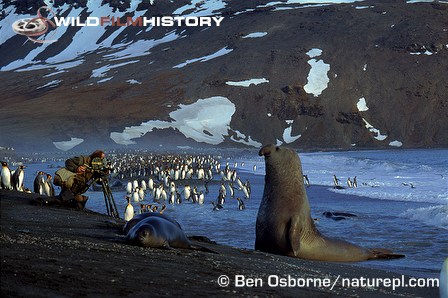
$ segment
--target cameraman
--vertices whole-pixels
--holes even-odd
[[[102,150],[97,150],[89,156],[77,156],[66,160],[65,165],[65,169],[75,174],[67,181],[60,182],[62,189],[59,198],[62,202],[62,204],[81,209],[83,209],[88,199],[87,197],[83,195],[88,189],[95,174],[92,170],[92,162],[95,158],[99,158],[104,161],[105,154]]]

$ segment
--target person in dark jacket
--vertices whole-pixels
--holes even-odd
[[[85,207],[88,197],[83,195],[88,189],[95,178],[92,169],[92,162],[96,157],[104,161],[105,155],[104,151],[97,150],[88,156],[77,156],[66,160],[65,165],[65,176],[70,178],[62,178],[58,175],[55,175],[54,182],[57,185],[61,186],[61,191],[58,197],[39,198],[32,203],[42,205],[60,205],[82,209]]]
[[[105,153],[101,150],[97,150],[89,156],[77,156],[66,160],[65,167],[67,170],[76,174],[73,178],[73,182],[69,185],[65,185],[65,183],[62,183],[62,188],[61,192],[59,196],[63,204],[66,203],[73,205],[78,208],[83,209],[88,199],[87,197],[83,195],[88,189],[91,183],[94,178],[94,174],[92,170],[92,161],[96,158],[100,158],[102,161],[105,157]]]

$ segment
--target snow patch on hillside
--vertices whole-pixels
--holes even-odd
[[[224,141],[224,137],[228,135],[231,119],[236,110],[235,106],[229,99],[219,96],[197,100],[194,104],[187,105],[181,104],[178,109],[168,114],[173,121],[166,121],[152,120],[145,122],[138,126],[127,127],[121,132],[112,132],[110,135],[111,139],[118,144],[128,145],[137,143],[133,139],[139,138],[156,129],[172,128],[177,130],[187,137],[193,139],[198,142],[202,142],[216,145]]]
[[[84,142],[84,139],[80,138],[73,138],[72,136],[71,140],[67,141],[53,142],[54,146],[59,149],[65,151],[67,151]]]
[[[311,68],[307,78],[308,83],[304,86],[304,90],[308,93],[312,94],[317,97],[327,88],[329,81],[328,72],[330,69],[330,65],[323,62],[323,60],[311,59],[307,61]],[[306,53],[310,58],[314,58],[319,56],[322,54],[322,50],[318,49],[313,49]]]
[[[232,86],[248,87],[251,85],[258,85],[263,83],[267,83],[270,81],[264,78],[260,78],[262,79],[253,79],[241,81],[227,81],[226,84]]]

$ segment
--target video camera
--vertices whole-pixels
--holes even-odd
[[[91,168],[91,169],[94,174],[95,175],[100,177],[97,178],[107,178],[107,176],[112,169],[111,166],[111,162],[109,161],[105,158],[95,157],[91,162],[92,167]]]

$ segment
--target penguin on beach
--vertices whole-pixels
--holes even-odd
[[[13,189],[11,182],[11,172],[8,166],[7,162],[3,162],[3,161],[1,162],[2,166],[0,177],[0,185],[2,189],[6,189],[11,190]]]
[[[23,190],[24,172],[25,166],[21,165],[19,165],[12,175],[11,180],[12,185],[14,190],[20,191],[24,191]]]
[[[52,176],[49,174],[47,174],[47,177],[45,181],[44,182],[44,194],[51,197],[55,195],[55,191],[52,182]]]
[[[45,173],[41,171],[39,171],[36,176],[33,183],[34,193],[36,193],[42,195],[44,194],[44,189],[45,179],[44,177]]]
[[[127,201],[127,205],[125,209],[124,216],[124,220],[127,221],[131,220],[134,216],[134,208],[131,203],[131,198],[128,196],[125,197]]]

